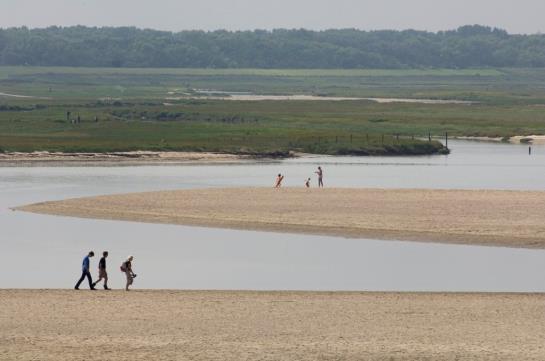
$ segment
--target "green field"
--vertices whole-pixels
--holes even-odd
[[[0,93],[16,94],[40,98],[20,98],[0,96],[0,149],[7,151],[30,151],[39,150],[62,151],[189,150],[275,155],[295,151],[331,154],[428,154],[443,151],[439,142],[427,141],[428,134],[441,137],[446,131],[453,136],[506,136],[545,133],[545,69],[397,70],[157,69],[61,68],[0,67]],[[377,103],[365,100],[351,101],[235,101],[180,98],[198,95],[199,89],[260,94],[307,94],[324,96],[375,97],[391,97],[465,100],[479,102],[471,105],[441,104]],[[80,124],[71,124],[78,114],[81,120]]]

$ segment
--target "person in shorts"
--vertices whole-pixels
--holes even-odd
[[[133,280],[136,276],[136,275],[132,270],[132,265],[133,257],[132,255],[127,258],[127,259],[121,266],[121,271],[125,273],[126,277],[126,291],[129,291],[129,286],[133,284]]]
[[[108,251],[103,251],[103,256],[100,260],[98,266],[98,274],[99,276],[97,281],[93,283],[93,287],[94,287],[102,280],[104,280],[104,284],[103,286],[105,290],[111,290],[109,289],[107,284],[108,280],[108,275],[106,269],[106,259],[108,256]]]

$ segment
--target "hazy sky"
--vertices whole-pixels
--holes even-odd
[[[213,30],[218,29],[241,30],[251,29],[294,28],[324,29],[328,28],[393,29],[445,30],[468,24],[479,24],[500,27],[514,33],[528,33],[545,32],[545,0],[197,0],[193,1],[181,0],[0,0],[0,27],[22,26],[39,27],[58,25],[120,26],[125,25],[175,31],[189,29]]]

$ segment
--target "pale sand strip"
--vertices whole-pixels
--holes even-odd
[[[458,360],[485,360],[504,361],[545,360],[545,321],[545,296],[534,294],[436,294],[273,292],[163,291],[102,291],[0,290],[0,360],[38,360],[42,361],[85,360],[93,361],[116,360],[273,360],[277,361],[336,360],[396,361],[431,360],[451,361]]]
[[[127,163],[170,163],[237,163],[246,160],[256,159],[256,156],[221,153],[201,152],[166,152],[144,151],[119,152],[99,153],[70,153],[38,151],[30,153],[14,152],[0,153],[0,165],[14,163],[37,163],[41,162],[74,163],[91,163],[96,162],[102,164],[110,162],[114,164]]]
[[[283,189],[261,188],[228,188],[169,191],[105,196],[41,203],[17,208],[31,212],[80,217],[230,228],[333,235],[364,238],[411,240],[537,248],[545,248],[545,192],[465,190],[324,189],[287,188]]]
[[[527,135],[523,136],[521,135],[516,136],[512,136],[507,139],[508,143],[518,144],[525,143],[533,145],[545,145],[545,135]],[[506,138],[502,137],[489,137],[467,136],[459,136],[454,139],[467,140],[481,141],[490,142],[504,142]]]

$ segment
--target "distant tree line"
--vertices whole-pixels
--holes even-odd
[[[405,31],[364,31],[349,29],[319,31],[278,29],[271,31],[260,30],[250,31],[184,31],[176,33],[127,27],[51,27],[43,29],[14,28],[0,29],[0,65],[119,67],[174,67],[197,68],[431,68],[508,67],[545,67],[545,35],[514,35],[500,29],[475,25],[461,27],[453,31],[430,32],[409,30]]]

